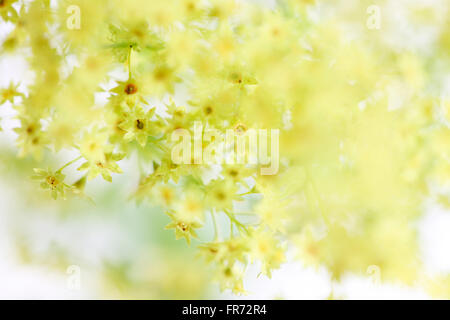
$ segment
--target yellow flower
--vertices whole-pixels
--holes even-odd
[[[176,83],[180,82],[180,77],[178,76],[178,72],[177,67],[162,61],[158,61],[157,63],[147,68],[142,70],[144,81],[148,85],[149,91],[153,96],[160,98],[167,94],[174,94],[174,88]]]
[[[174,205],[172,206],[174,211],[177,213],[177,217],[184,221],[204,221],[204,209],[205,211],[203,200],[202,202],[203,197],[202,193],[196,191],[184,190],[182,197],[176,201]]]
[[[289,218],[286,201],[280,200],[279,197],[272,197],[268,196],[270,197],[265,197],[256,205],[255,212],[260,218],[262,223],[274,231],[285,232],[288,224]]]
[[[173,220],[164,228],[167,229],[175,229],[175,236],[177,240],[184,237],[189,246],[191,242],[191,238],[198,238],[197,234],[194,230],[202,227],[202,223],[195,221],[188,221],[180,219],[176,213],[175,214],[167,212],[166,214]]]
[[[92,180],[100,174],[106,181],[112,182],[111,173],[122,173],[121,169],[116,162],[122,160],[125,155],[124,154],[104,153],[103,160],[89,161],[82,164],[77,170],[88,170],[87,180]]]
[[[119,127],[125,131],[127,131],[123,138],[127,141],[135,140],[144,148],[150,135],[155,135],[156,131],[152,124],[151,118],[152,118],[155,112],[154,108],[150,109],[146,113],[140,105],[136,105],[128,112],[125,120],[119,124]]]
[[[201,245],[199,248],[202,255],[209,262],[214,262],[220,265],[221,264],[233,265],[237,262],[241,263],[246,264],[247,260],[247,256],[249,252],[248,238],[244,237],[234,237],[222,242],[213,242]]]
[[[19,156],[23,157],[31,153],[35,158],[39,160],[42,156],[42,152],[47,140],[46,136],[42,130],[41,124],[39,121],[26,116],[18,116],[21,123],[21,127],[13,129],[18,134],[17,143],[20,149]]]
[[[249,241],[250,253],[251,258],[262,262],[262,274],[266,275],[270,278],[274,269],[278,269],[282,263],[286,261],[284,253],[285,249],[275,237],[273,233],[264,229],[260,227],[251,231],[248,237]]]
[[[49,139],[51,139],[51,143],[54,145],[55,151],[58,151],[65,147],[69,147],[73,145],[74,137],[78,130],[77,126],[67,113],[60,115],[55,115],[49,125],[47,130]]]
[[[221,291],[230,290],[235,294],[246,294],[243,284],[243,277],[244,275],[242,270],[236,265],[228,266],[230,265],[223,265],[218,269],[216,273],[215,280],[219,282],[220,287]]]
[[[81,140],[79,149],[83,157],[92,163],[103,163],[106,161],[105,154],[111,152],[112,146],[108,142],[108,133],[104,130],[98,129],[94,129],[89,132],[86,132],[83,136]]]
[[[231,210],[233,205],[233,200],[239,200],[239,198],[236,193],[237,193],[238,188],[234,182],[229,180],[218,180],[210,182],[206,187],[206,198],[205,200],[208,205],[219,210]]]
[[[216,18],[220,20],[225,20],[231,16],[238,8],[238,4],[236,1],[232,0],[211,0],[208,9],[208,15],[213,18]]]
[[[8,101],[12,104],[14,104],[14,98],[18,96],[20,96],[24,97],[25,96],[21,93],[17,91],[19,84],[14,85],[12,82],[11,82],[8,88],[0,89],[0,105],[1,105]]]
[[[131,107],[140,102],[142,103],[146,103],[145,97],[151,92],[147,89],[149,88],[149,84],[141,77],[137,78],[133,77],[125,81],[120,81],[116,87],[110,91],[114,94],[111,100],[112,104],[120,104],[125,101],[126,106]]]
[[[0,0],[0,16],[6,21],[15,21],[18,17],[18,16],[17,12],[13,6],[16,2],[17,4],[18,0]]]
[[[110,39],[111,44],[110,46],[115,55],[120,62],[125,62],[128,57],[130,48],[134,51],[141,52],[144,54],[155,53],[162,49],[163,49],[163,42],[155,32],[151,31],[149,25],[146,21],[138,20],[134,20],[117,26],[112,24],[109,25]]]
[[[32,179],[41,181],[40,185],[43,190],[49,190],[53,199],[56,200],[58,196],[59,196],[65,199],[65,193],[66,189],[70,189],[71,187],[64,183],[65,176],[60,171],[54,172],[47,170],[36,168],[34,170],[35,174]]]

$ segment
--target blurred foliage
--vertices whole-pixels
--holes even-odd
[[[367,10],[373,1],[277,1],[274,7],[233,0],[172,0],[164,2],[141,0],[74,0],[17,2],[5,0],[0,8],[1,17],[15,26],[1,46],[2,55],[24,55],[35,81],[24,89],[12,83],[1,90],[2,107],[13,107],[18,125],[14,130],[18,152],[5,149],[1,154],[4,180],[20,189],[25,205],[56,213],[57,224],[95,226],[103,238],[102,226],[115,227],[115,241],[108,242],[116,254],[103,252],[91,261],[67,244],[51,244],[48,253],[33,249],[33,238],[23,223],[30,218],[47,221],[44,214],[35,212],[32,217],[17,217],[15,228],[18,252],[25,263],[40,263],[62,268],[72,261],[83,261],[95,276],[100,298],[206,298],[212,280],[236,294],[246,293],[243,281],[248,266],[258,260],[262,273],[268,277],[286,261],[286,248],[295,248],[296,257],[307,265],[326,267],[337,282],[347,273],[365,274],[368,266],[379,266],[382,281],[420,284],[436,297],[448,297],[449,281],[438,281],[442,275],[427,275],[421,260],[415,224],[424,213],[425,201],[447,199],[450,195],[450,131],[449,94],[444,84],[450,67],[449,1],[436,1],[432,3],[378,0],[380,27],[373,29],[366,23],[373,13]],[[183,128],[192,131],[195,120],[220,130],[280,129],[280,167],[277,175],[261,176],[257,165],[221,165],[220,173],[206,180],[210,165],[177,165],[171,158],[173,130]],[[35,169],[41,184],[28,181]],[[75,242],[86,235],[80,231],[70,235]],[[95,97],[100,93],[108,98],[103,104]],[[60,160],[68,153],[74,156],[67,163]],[[247,212],[240,212],[237,204],[247,206]],[[426,29],[429,35],[412,37]],[[70,58],[77,62],[68,68]],[[127,76],[114,76],[119,70]],[[188,94],[180,99],[180,90]]]

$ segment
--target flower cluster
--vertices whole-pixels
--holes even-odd
[[[54,199],[82,195],[84,184],[99,176],[110,183],[122,171],[121,161],[130,161],[132,154],[150,170],[141,170],[139,184],[130,192],[135,200],[162,206],[170,219],[167,228],[179,239],[195,244],[204,260],[212,266],[222,289],[244,294],[243,276],[250,263],[259,262],[262,275],[269,276],[286,261],[286,250],[291,247],[304,264],[327,267],[335,280],[347,272],[364,272],[369,265],[378,265],[383,271],[383,279],[413,283],[424,271],[417,258],[418,250],[415,231],[411,223],[420,215],[425,196],[447,197],[450,184],[450,147],[449,104],[427,86],[441,77],[433,56],[425,57],[407,49],[394,50],[371,33],[351,41],[339,21],[314,19],[315,1],[278,0],[274,9],[236,0],[173,0],[169,1],[123,0],[89,0],[33,1],[15,5],[19,1],[0,0],[0,17],[16,26],[2,45],[1,52],[30,52],[27,58],[35,79],[23,94],[15,83],[0,90],[0,104],[12,103],[20,123],[15,130],[20,157],[32,157],[38,165],[62,149],[75,151],[80,156],[57,171],[35,169],[35,177]],[[171,156],[173,144],[171,136],[175,129],[192,130],[195,121],[201,121],[207,127],[244,132],[250,128],[280,129],[280,167],[277,175],[260,176],[259,165],[224,164],[219,166],[174,163]],[[437,58],[448,62],[450,28],[444,28],[431,50]],[[69,184],[62,170],[78,161],[82,178]],[[400,102],[391,97],[397,88],[407,88]],[[80,19],[80,28],[70,28],[69,19]],[[67,72],[68,57],[76,58],[77,64]],[[78,11],[68,14],[68,6],[76,6],[82,15],[74,18]],[[99,93],[108,98],[101,104],[96,97]]]

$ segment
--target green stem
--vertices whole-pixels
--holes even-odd
[[[242,194],[238,194],[238,196],[242,196],[241,197],[246,195],[255,194],[254,190],[252,188],[251,190],[247,192]]]
[[[214,229],[214,240],[215,242],[218,241],[219,236],[217,222],[215,216],[215,209],[213,209],[210,211],[213,223]]]
[[[128,70],[129,80],[130,80],[132,76],[131,67],[131,61],[132,47],[133,49],[132,45],[130,45],[127,59]]]
[[[233,224],[230,220],[230,238],[233,238],[234,228],[233,229]]]
[[[248,233],[246,226],[240,222],[235,218],[234,214],[229,212],[226,210],[224,210],[225,214],[227,215],[230,220],[230,223],[234,223],[238,229],[238,230],[247,232]]]
[[[69,162],[56,171],[56,172],[60,172],[67,167],[74,163],[82,158],[82,156],[80,156],[75,159]]]

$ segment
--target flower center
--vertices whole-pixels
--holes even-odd
[[[214,111],[213,110],[211,106],[207,106],[206,108],[205,106],[204,112],[205,110],[205,114],[209,115],[210,114]]]
[[[225,200],[226,199],[226,195],[222,192],[220,191],[216,193],[217,198],[221,201]]]
[[[242,82],[242,77],[239,73],[235,72],[234,71],[231,75],[231,81],[235,83],[241,84]]]
[[[58,180],[53,176],[48,176],[46,179],[47,182],[50,186],[55,187],[56,187],[57,183],[58,185]]]
[[[235,170],[230,170],[229,173],[232,177],[236,177],[238,174],[239,173]]]
[[[244,124],[240,123],[235,126],[235,132],[238,134],[243,134],[247,131],[247,127]]]
[[[26,130],[28,134],[32,134],[34,132],[34,128],[31,124],[30,126],[28,126]],[[0,0],[1,3],[2,0]]]
[[[193,11],[195,8],[195,4],[192,2],[188,2],[186,5],[186,7],[188,11]]]
[[[155,70],[154,75],[155,80],[162,82],[167,80],[169,77],[170,73],[168,68],[164,67],[160,67]]]
[[[137,86],[131,83],[129,84],[127,84],[124,91],[125,91],[125,93],[129,95],[134,94],[138,91]]]
[[[186,232],[188,230],[188,226],[184,223],[180,222],[178,225],[179,228],[184,232]]]
[[[140,130],[144,129],[145,125],[144,126],[144,121],[140,119],[137,119],[136,122],[136,128]]]
[[[227,267],[224,271],[225,276],[228,277],[232,277],[233,273],[230,267]]]

